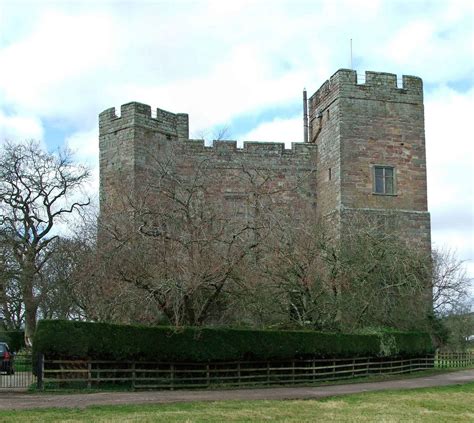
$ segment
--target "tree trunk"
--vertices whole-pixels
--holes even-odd
[[[35,300],[29,299],[27,302],[26,298],[24,302],[25,304],[25,345],[28,347],[32,347],[33,342],[33,338],[35,331],[36,327],[36,323],[37,317],[36,318],[37,309],[37,305]]]
[[[25,307],[25,343],[26,347],[32,347],[34,332],[35,334],[36,325],[38,302],[34,295],[33,285],[34,286],[35,271],[34,258],[27,257],[23,264],[23,274],[21,275],[23,300]]]

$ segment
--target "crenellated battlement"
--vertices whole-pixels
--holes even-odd
[[[291,148],[287,149],[284,143],[274,142],[266,142],[244,141],[243,148],[237,147],[237,141],[215,140],[212,146],[206,146],[204,140],[189,139],[189,133],[188,114],[176,114],[157,108],[156,117],[152,117],[152,108],[148,105],[136,102],[132,102],[121,106],[121,115],[117,116],[115,107],[107,109],[99,115],[99,123],[100,135],[112,134],[123,129],[138,126],[176,137],[180,140],[184,152],[196,152],[221,154],[226,153],[234,153],[275,156],[282,155],[305,155],[314,151],[316,147],[310,144],[293,142]]]
[[[423,86],[422,79],[418,77],[402,75],[402,86],[398,87],[396,74],[381,72],[365,71],[365,78],[359,78],[355,70],[345,69],[339,69],[329,80],[325,81],[322,85],[309,99],[310,109],[315,110],[321,105],[330,103],[336,97],[341,98],[348,97],[396,102],[419,103],[423,103]]]
[[[176,114],[157,108],[156,111],[156,116],[152,116],[151,106],[137,102],[131,102],[121,106],[121,115],[117,116],[115,107],[109,108],[99,114],[99,130],[101,135],[109,133],[135,125],[139,126],[183,139],[189,138],[189,118],[187,114],[181,113]]]
[[[317,145],[301,142],[299,143],[295,142],[291,143],[291,148],[287,149],[284,143],[274,142],[243,141],[243,148],[238,147],[236,140],[215,140],[211,146],[205,145],[204,140],[198,139],[183,140],[182,147],[185,152],[189,152],[209,154],[242,154],[266,156],[306,155],[315,153],[317,149]]]

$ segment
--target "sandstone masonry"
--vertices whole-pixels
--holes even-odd
[[[243,175],[249,167],[265,172],[271,172],[277,194],[277,203],[292,210],[308,205],[314,208],[320,217],[330,221],[337,235],[343,233],[346,226],[357,216],[384,221],[402,234],[409,243],[414,243],[425,250],[430,250],[430,218],[427,208],[426,162],[422,79],[411,76],[403,76],[402,86],[398,88],[396,75],[387,73],[366,72],[365,83],[358,83],[356,71],[341,68],[309,98],[309,143],[293,143],[292,149],[285,149],[284,144],[245,142],[243,148],[237,148],[236,141],[216,141],[212,147],[205,146],[203,140],[189,140],[188,115],[171,113],[157,108],[153,118],[150,106],[134,102],[122,105],[120,117],[112,107],[99,115],[100,143],[100,187],[101,215],[113,208],[125,185],[133,192],[139,192],[155,165],[152,158],[165,154],[172,147],[178,152],[173,171],[191,175],[194,169],[204,161],[216,171],[215,190],[216,196],[235,202],[245,201],[246,195]],[[386,168],[393,170],[393,187],[387,192],[377,192],[376,173]]]

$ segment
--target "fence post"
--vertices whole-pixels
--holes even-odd
[[[87,362],[87,388],[90,389],[91,389],[91,362],[90,358]]]
[[[38,356],[37,369],[37,389],[40,390],[44,390],[44,355],[40,352]]]
[[[238,378],[238,384],[240,387],[241,381],[241,365],[240,360],[237,364]]]
[[[136,364],[134,360],[132,363],[132,390],[135,391],[136,375]]]
[[[206,381],[208,388],[210,385],[210,376],[209,363],[207,363],[206,366]]]
[[[174,364],[170,364],[171,378],[171,388],[169,389],[174,390]]]

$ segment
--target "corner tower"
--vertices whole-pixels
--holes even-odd
[[[414,243],[423,248],[430,249],[430,216],[427,210],[427,192],[423,92],[422,79],[411,76],[403,76],[402,86],[398,87],[396,74],[372,72],[365,72],[365,83],[358,83],[356,71],[340,69],[309,99],[310,131],[310,142],[318,144],[317,185],[319,214],[332,222],[338,233],[344,232],[344,226],[351,218],[360,216],[372,220],[383,220],[394,227],[408,243]]]
[[[161,147],[165,142],[171,142],[189,138],[188,114],[176,114],[160,109],[156,109],[156,115],[152,115],[151,106],[136,102],[132,102],[121,106],[121,115],[117,117],[115,108],[110,108],[99,114],[99,151],[100,173],[100,210],[101,216],[107,211],[120,210],[126,196],[139,192],[144,178],[149,172],[153,165],[151,158],[152,154],[158,154]]]

